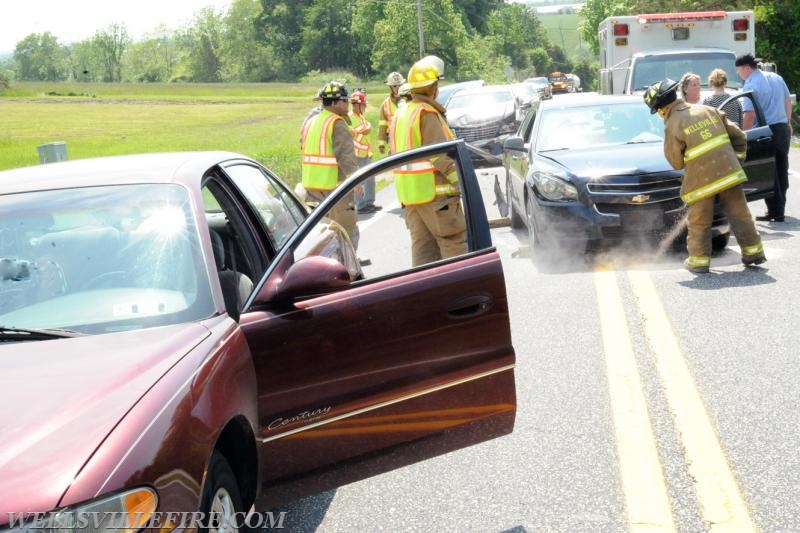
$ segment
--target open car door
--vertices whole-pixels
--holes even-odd
[[[774,191],[775,169],[775,150],[772,131],[766,123],[762,109],[756,100],[752,91],[735,94],[721,103],[719,107],[723,107],[730,102],[740,103],[745,98],[751,100],[756,116],[756,125],[745,131],[748,140],[747,157],[742,166],[748,178],[747,182],[743,183],[743,189],[749,202],[766,198],[772,196]]]
[[[467,147],[459,140],[421,148],[387,157],[357,172],[320,204],[280,251],[244,307],[240,320],[255,362],[259,392],[258,435],[263,504],[274,505],[512,432],[516,408],[514,372],[515,356],[511,342],[508,306],[501,259],[492,244],[483,200]],[[403,164],[436,157],[453,157],[459,173],[467,228],[467,253],[412,268],[410,238],[399,202],[358,221],[359,235],[342,238],[341,228],[324,216],[338,203],[349,209],[356,186],[371,176],[377,178],[378,188],[392,186],[392,170]],[[354,269],[342,262],[354,253],[333,249],[355,243],[364,267]]]

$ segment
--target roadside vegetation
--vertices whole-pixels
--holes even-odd
[[[320,86],[315,81],[292,84],[124,84],[16,83],[13,89],[0,100],[0,113],[4,125],[0,132],[0,169],[39,164],[37,146],[53,142],[65,142],[69,159],[133,153],[193,150],[226,150],[242,153],[260,161],[293,185],[300,179],[300,126],[308,111],[317,104],[311,99]],[[377,131],[378,107],[386,93],[385,87],[379,84],[368,84],[368,117]]]

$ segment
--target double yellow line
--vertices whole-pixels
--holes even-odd
[[[647,272],[629,271],[627,275],[637,308],[674,422],[675,428],[682,441],[689,473],[694,485],[702,517],[710,531],[726,531],[745,532],[757,530],[728,463],[706,409],[654,285]],[[630,531],[676,531],[673,513],[639,375],[636,355],[629,335],[628,324],[615,271],[598,269],[594,274],[602,331],[622,486],[625,494]]]

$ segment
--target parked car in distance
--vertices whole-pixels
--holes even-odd
[[[507,177],[506,189],[512,228],[527,227],[533,257],[544,260],[565,250],[582,252],[588,247],[633,237],[643,237],[657,243],[685,214],[685,206],[680,197],[682,171],[674,170],[663,155],[664,124],[660,116],[651,114],[639,96],[608,96],[576,94],[538,103],[531,107],[515,135],[506,139],[502,158]],[[774,165],[772,136],[768,126],[747,130],[748,142],[747,159],[743,165],[749,180],[744,186],[749,201],[771,196]],[[713,244],[715,249],[725,248],[729,237],[729,224],[719,209],[714,217]],[[752,98],[752,92],[737,96]]]
[[[436,99],[440,105],[444,106],[449,98],[455,93],[463,89],[485,86],[484,80],[469,80],[467,81],[459,82],[443,85],[440,84],[438,93]]]
[[[537,89],[539,93],[540,99],[544,100],[552,98],[552,93],[550,84],[547,77],[536,77],[525,79],[522,83],[530,84],[534,85]]]
[[[535,85],[527,83],[516,83],[511,86],[521,112],[524,113],[527,108],[531,106],[533,102],[540,99],[540,92]]]
[[[502,264],[492,241],[480,188],[464,142],[458,140],[391,155],[358,171],[310,213],[280,178],[251,158],[228,152],[163,153],[68,161],[0,172],[0,370],[7,399],[0,407],[3,437],[0,448],[0,529],[19,513],[127,512],[138,520],[124,531],[136,533],[155,512],[219,512],[224,521],[251,508],[262,511],[297,498],[511,432],[515,415],[514,358]],[[374,266],[361,269],[351,236],[326,216],[334,206],[352,202],[354,189],[366,180],[433,157],[455,161],[469,230],[467,254],[411,268],[410,253],[394,258],[373,256]],[[380,233],[385,216],[369,225]],[[36,530],[16,524],[12,533]]]
[[[503,139],[515,132],[520,122],[521,110],[513,91],[509,85],[489,85],[481,87],[460,90],[451,96],[446,103],[446,115],[448,123],[456,136],[465,140],[472,145],[495,155],[501,155]]]

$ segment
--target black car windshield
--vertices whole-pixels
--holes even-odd
[[[0,325],[8,328],[61,329],[85,333],[99,333],[164,325],[200,319],[213,313],[208,274],[204,262],[188,193],[183,187],[170,184],[94,187],[24,193],[0,196]]]
[[[630,101],[623,103],[606,103],[576,107],[554,107],[540,110],[540,123],[538,127],[539,135],[537,145],[537,152],[570,149],[584,149],[614,145],[656,142],[662,142],[664,126],[658,115],[652,115],[643,103]]]

